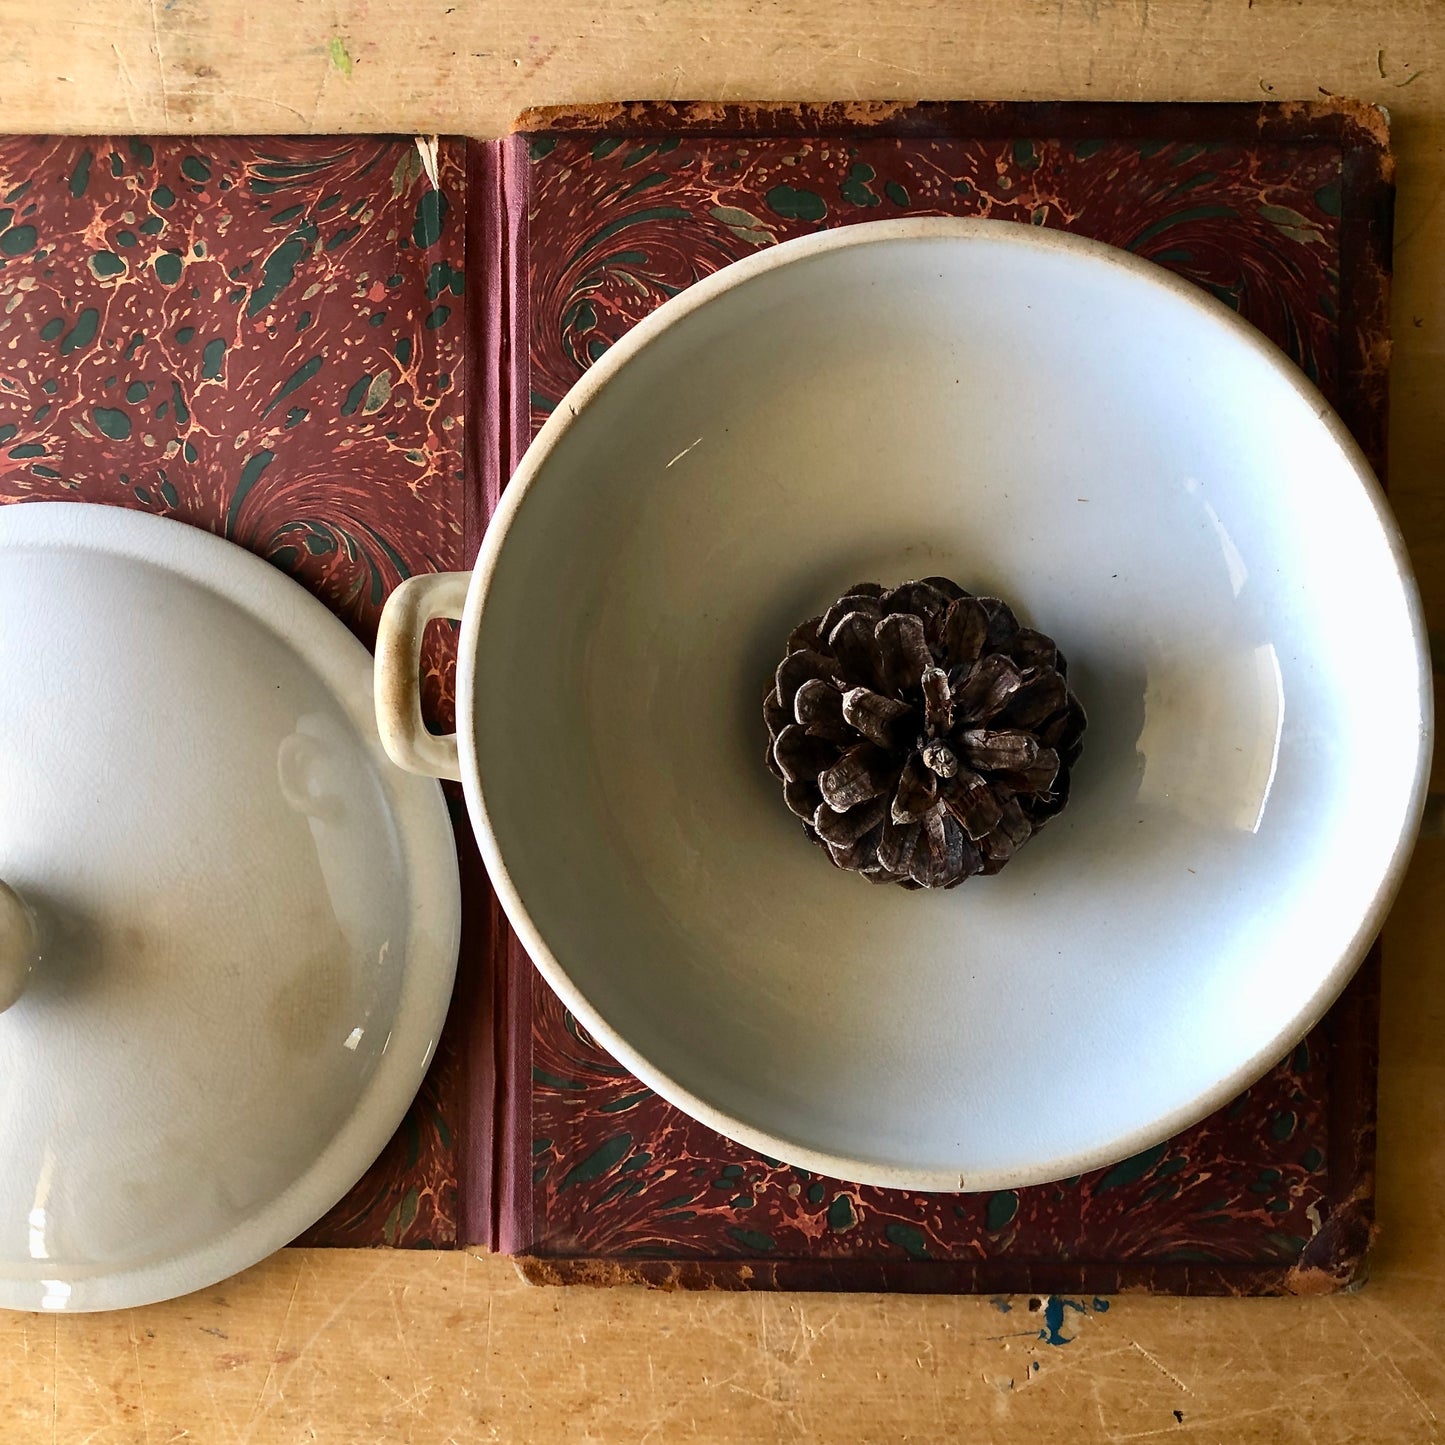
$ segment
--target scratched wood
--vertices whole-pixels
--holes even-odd
[[[1445,844],[1423,844],[1391,923],[1386,950],[1379,1244],[1372,1283],[1347,1299],[1248,1302],[1113,1298],[1106,1312],[976,1300],[531,1291],[505,1261],[461,1255],[287,1252],[213,1291],[164,1306],[104,1318],[0,1317],[0,1441],[48,1441],[526,1441],[987,1440],[1012,1438],[1253,1442],[1435,1441],[1445,1394],[1438,1319],[1445,1246]],[[499,131],[525,105],[625,97],[1254,99],[1315,97],[1320,89],[1385,102],[1395,116],[1399,162],[1392,486],[1435,627],[1445,626],[1445,19],[1437,0],[1211,0],[1022,0],[881,6],[870,0],[620,0],[602,7],[571,0],[339,0],[305,5],[289,0],[0,0],[0,125],[20,131]]]

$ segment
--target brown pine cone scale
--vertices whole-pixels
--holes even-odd
[[[824,613],[795,628],[763,701],[768,766],[783,783],[785,802],[836,865],[876,881],[911,888],[950,888],[976,874],[994,874],[1067,801],[1070,770],[1081,752],[1085,713],[1068,686],[1066,661],[1052,639],[1020,624],[1000,599],[973,596],[947,578],[932,577],[888,589],[873,583],[855,585]]]

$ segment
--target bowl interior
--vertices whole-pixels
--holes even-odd
[[[530,488],[509,516],[475,625],[475,758],[510,909],[551,983],[626,1064],[692,1114],[771,1155],[869,1182],[971,1190],[1059,1177],[1133,1152],[1198,1117],[1274,1060],[1326,1006],[1364,949],[1415,813],[1427,719],[1415,594],[1376,490],[1323,405],[1266,344],[1185,288],[1113,254],[1008,225],[937,223],[838,243],[746,277],[601,363],[522,464]],[[1057,637],[1091,720],[1070,806],[998,876],[936,896],[870,887],[808,844],[764,766],[760,697],[790,629],[860,579],[889,583],[935,573],[1012,601],[1023,620]]]

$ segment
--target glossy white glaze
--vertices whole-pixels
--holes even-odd
[[[460,761],[470,808],[504,906],[544,975],[590,1030],[648,1084],[725,1135],[818,1172],[892,1187],[983,1190],[1068,1176],[1136,1152],[1209,1113],[1273,1063],[1321,1016],[1361,958],[1397,886],[1419,816],[1432,717],[1417,593],[1393,521],[1357,449],[1315,389],[1266,341],[1209,297],[1147,262],[1060,233],[996,222],[919,220],[844,228],[763,252],[692,287],[615,345],[548,420],[509,486],[478,561],[462,628]],[[1070,806],[1000,875],[937,897],[879,888],[837,871],[802,836],[764,765],[759,699],[788,630],[860,579],[892,583],[937,572],[1001,597],[1060,642],[1091,720]]]
[[[0,508],[0,868],[37,917],[41,956],[19,1001],[0,1017],[0,1305],[36,1309],[121,1308],[194,1290],[243,1268],[296,1236],[347,1190],[389,1139],[421,1080],[445,1014],[456,958],[460,901],[451,832],[437,785],[401,774],[386,762],[374,729],[369,654],[324,607],[264,562],[204,532],[148,516],[90,505],[31,504]]]

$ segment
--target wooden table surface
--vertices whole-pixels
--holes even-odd
[[[1432,1441],[1445,1436],[1441,1298],[1445,1272],[1445,844],[1422,843],[1387,933],[1379,1187],[1381,1234],[1369,1286],[1348,1298],[1256,1301],[1114,1298],[1108,1311],[1067,1315],[1067,1344],[1045,1344],[1027,1299],[697,1295],[528,1289],[505,1260],[469,1254],[287,1251],[220,1287],[170,1304],[106,1317],[0,1317],[0,1442],[107,1442],[605,1440],[691,1441],[1103,1439],[1243,1442]],[[1390,107],[1399,157],[1391,485],[1435,629],[1445,627],[1445,4],[1432,0],[1006,0],[945,4],[840,0],[224,0],[0,0],[0,127],[16,131],[400,131],[496,134],[526,105],[621,98],[903,98],[1284,99],[1349,94]]]

